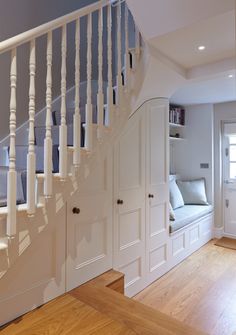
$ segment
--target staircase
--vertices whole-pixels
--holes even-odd
[[[58,179],[62,182],[61,189],[63,193],[63,182],[69,178],[78,176],[79,171],[83,158],[93,155],[97,148],[114,135],[115,131],[128,117],[130,112],[129,103],[131,98],[132,88],[133,72],[140,60],[140,34],[134,24],[130,13],[125,3],[121,1],[114,1],[103,0],[16,36],[0,43],[0,54],[11,53],[11,59],[9,72],[10,82],[10,95],[9,144],[2,149],[7,157],[5,166],[0,166],[0,219],[5,220],[5,233],[0,232],[0,250],[9,249],[9,242],[17,235],[17,220],[18,212],[25,212],[32,217],[36,215],[37,209],[45,206],[45,199],[54,198],[53,179]],[[28,135],[27,145],[18,145],[16,138],[17,98],[17,85],[18,73],[17,68],[19,64],[17,50],[23,45],[29,43],[29,90],[28,101]],[[45,57],[46,65],[46,101],[45,124],[40,126],[36,121],[36,107],[37,91],[35,87],[35,81],[37,73],[36,63],[37,53],[37,38],[47,35],[47,48]],[[52,75],[53,33],[58,28],[61,33],[61,85],[60,108],[53,111],[52,93],[54,85]],[[74,39],[75,49],[74,108],[67,108],[67,58],[68,54],[67,39]],[[87,31],[82,33],[87,38],[87,63],[82,65],[80,59],[81,31],[81,20],[85,20]],[[80,74],[82,66],[86,66],[87,75],[86,96],[81,96],[81,87]],[[98,47],[98,57],[95,61],[92,52],[92,46],[94,27],[97,31]],[[92,86],[92,73],[94,60],[97,66],[97,88],[96,93]],[[130,42],[130,25],[134,26],[135,44],[131,49]],[[72,22],[75,26],[75,33],[70,35],[71,30],[67,29]],[[107,41],[104,46],[103,35],[106,29]],[[116,28],[115,41],[112,35],[112,27]],[[107,72],[107,78],[103,74],[105,67]]]

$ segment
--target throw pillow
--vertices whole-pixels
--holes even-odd
[[[175,214],[173,209],[171,205],[171,203],[169,203],[169,217],[170,221],[175,221]]]
[[[179,189],[178,185],[177,185],[175,180],[173,180],[169,182],[170,199],[170,203],[171,203],[173,209],[175,209],[184,206],[184,203],[183,198]]]
[[[197,179],[199,180],[182,181],[178,180],[177,182],[185,204],[208,205],[206,194],[205,185],[205,180],[203,179]]]

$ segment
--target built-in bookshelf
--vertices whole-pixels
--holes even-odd
[[[185,111],[184,107],[176,105],[174,105],[170,104],[169,113],[169,123],[177,125],[185,125]]]
[[[183,134],[183,130],[185,127],[185,111],[184,107],[176,105],[170,104],[169,113],[169,132],[170,142],[178,142],[184,140]]]

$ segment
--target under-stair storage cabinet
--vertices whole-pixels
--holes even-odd
[[[168,99],[154,99],[144,104],[130,118],[125,128],[115,144],[114,151],[114,223],[113,238],[114,244],[113,267],[125,273],[125,293],[131,297],[167,271],[168,245],[169,235],[168,231],[169,227],[168,213],[169,209],[168,180],[169,163],[168,140],[169,136],[168,119]]]

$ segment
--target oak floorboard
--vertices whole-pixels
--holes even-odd
[[[1,335],[107,335],[201,335],[205,334],[171,317],[142,304],[119,293],[124,284],[124,275],[112,270],[106,273],[50,302],[12,322],[0,331]]]
[[[85,302],[90,306],[117,321],[124,324],[128,328],[133,330],[135,334],[144,335],[203,335],[204,333],[186,325],[164,314],[154,310],[132,299],[126,297],[116,292],[103,287],[96,287],[89,283],[88,285],[77,288],[69,293],[71,294],[80,301]]]
[[[170,316],[188,325],[206,332],[212,335],[231,335],[236,329],[236,251],[220,247],[214,245],[214,241],[210,241],[209,243],[193,254],[161,278],[133,298],[138,301]]]
[[[44,306],[27,314],[17,323],[12,323],[7,327],[1,331],[0,330],[1,335],[78,335],[76,334],[84,335],[91,335],[95,334],[102,335],[136,335],[133,331],[124,327],[124,325],[110,318],[67,294]]]

